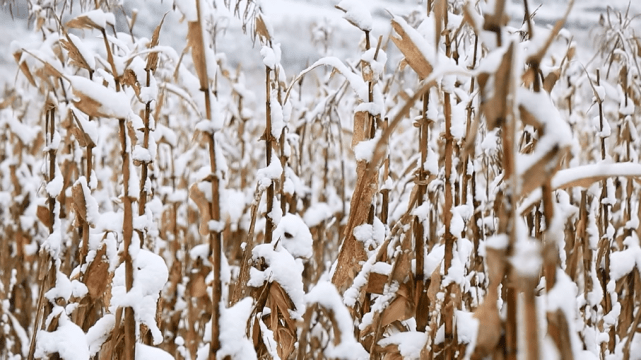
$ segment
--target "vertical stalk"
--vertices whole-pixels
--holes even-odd
[[[416,276],[415,280],[416,294],[416,313],[417,329],[424,332],[429,320],[428,311],[424,311],[428,308],[427,290],[425,286],[424,260],[425,248],[425,238],[423,220],[415,216],[413,226],[413,230],[416,255]],[[425,164],[428,154],[429,128],[429,121],[427,114],[429,99],[429,91],[423,95],[422,113],[421,122],[419,130],[419,150],[421,154],[421,162],[418,174],[417,207],[423,205],[427,187],[426,181],[427,175],[425,169]]]
[[[608,197],[608,192],[607,179],[602,180],[602,190],[600,198],[601,210],[601,223],[602,227],[601,231],[603,244],[599,246],[605,246],[604,261],[604,268],[599,271],[603,288],[605,290],[610,279],[609,273],[610,269],[611,240],[606,236],[609,224],[609,205],[602,201]],[[614,352],[615,343],[616,339],[615,334],[615,326],[611,326],[609,333],[608,349],[611,353]],[[606,314],[610,312],[613,305],[610,295],[608,291],[604,291],[604,312]],[[604,124],[605,120],[603,114],[603,107],[601,99],[598,102],[600,132],[603,132]],[[606,157],[605,137],[600,136],[601,159],[604,161]],[[600,87],[600,70],[596,69],[596,84]]]
[[[445,120],[445,202],[443,212],[444,212],[445,238],[444,273],[447,276],[452,263],[455,238],[451,233],[452,208],[453,206],[452,175],[453,137],[451,131],[452,120],[451,97],[450,93],[444,91],[444,103],[443,108]],[[445,359],[449,360],[454,357],[454,321],[453,316],[445,316],[444,322],[445,332]],[[455,284],[450,284],[446,290],[445,307],[452,306],[452,299],[449,295],[451,286],[455,286]],[[446,56],[451,58],[451,42],[449,34],[446,34]],[[447,27],[447,11],[445,11],[445,24]]]
[[[125,283],[126,291],[129,292],[133,286],[133,261],[130,251],[133,233],[133,216],[132,201],[129,195],[130,163],[130,155],[127,146],[127,139],[125,119],[119,119],[119,125],[121,148],[123,183],[123,202],[124,208],[123,231],[125,271]],[[125,343],[124,354],[126,360],[131,360],[135,359],[135,341],[136,331],[135,327],[134,310],[130,305],[125,308]]]
[[[39,294],[37,304],[37,310],[27,359],[31,360],[34,359],[36,338],[37,334],[41,327],[41,323],[43,319],[47,318],[51,311],[52,307],[45,297],[45,293],[51,284],[55,283],[56,271],[51,254],[45,250],[41,250],[38,260],[38,280],[40,284]],[[48,181],[52,181],[55,176],[55,157],[56,151],[50,146],[54,138],[55,126],[55,110],[52,106],[51,108],[45,108],[45,130],[47,133],[47,139],[49,147],[48,154]],[[55,220],[55,198],[50,195],[48,199],[49,217],[49,221],[48,226],[49,234],[53,234],[53,227]]]
[[[266,126],[264,135],[266,143],[266,166],[271,165],[272,153],[272,144],[274,140],[271,131],[272,127],[271,110],[271,69],[266,66],[266,77],[265,81],[266,91]],[[272,243],[272,235],[274,227],[274,223],[271,212],[273,211],[273,203],[275,190],[275,186],[272,180],[266,192],[267,211],[265,233],[265,243]]]
[[[148,176],[148,167],[149,163],[147,161],[143,161],[141,165],[140,192],[138,202],[138,215],[144,215],[148,194],[148,189],[146,188],[146,184]],[[150,101],[145,104],[144,117],[144,124],[143,147],[149,149],[150,121],[151,103]],[[150,68],[146,69],[146,87],[150,87]],[[145,233],[141,231],[141,237],[140,246],[143,247],[145,240]]]

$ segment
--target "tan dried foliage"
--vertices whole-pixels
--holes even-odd
[[[200,21],[188,22],[188,29],[187,40],[188,46],[191,50],[194,66],[200,82],[200,86],[201,90],[208,89],[208,78],[206,58],[203,37],[203,30]]]
[[[104,30],[104,28],[93,21],[89,16],[85,15],[81,15],[64,24],[67,28],[86,29],[91,29]]]
[[[44,225],[49,228],[53,225],[53,222],[51,218],[49,209],[45,206],[39,205],[37,208],[36,213],[38,218],[43,224]]]
[[[483,302],[475,311],[473,315],[479,322],[479,328],[475,347],[473,352],[472,359],[476,360],[480,360],[493,353],[500,339],[502,330],[502,325],[497,303],[498,297],[498,288],[506,271],[506,251],[487,247],[486,250],[486,259],[489,281],[489,285],[487,290],[487,294]]]
[[[161,29],[165,19],[168,13],[165,13],[162,18],[160,22],[155,29],[153,33],[152,38],[147,47],[151,49],[155,47],[159,44],[159,38]],[[158,52],[153,52],[148,55],[146,69],[155,72],[157,68],[158,62]]]
[[[71,64],[90,71],[94,71],[89,65],[87,61],[84,57],[71,38],[68,33],[64,32],[65,38],[60,40],[62,47],[66,50]]]
[[[425,58],[417,45],[413,43],[410,36],[406,33],[398,22],[393,19],[391,21],[392,27],[398,36],[391,36],[391,39],[398,48],[403,54],[407,62],[410,66],[418,75],[420,79],[425,79],[433,72],[433,65]]]
[[[266,43],[272,39],[271,34],[269,34],[269,32],[265,22],[261,14],[258,14],[255,18],[255,34],[259,39],[261,42]]]
[[[205,193],[198,188],[198,183],[195,183],[190,186],[189,191],[189,196],[197,205],[199,210],[200,216],[199,233],[202,235],[207,235],[210,233],[208,223],[209,220],[211,220],[210,203],[206,198]]]
[[[90,147],[95,147],[96,145],[88,134],[84,130],[83,126],[78,117],[72,109],[70,109],[69,114],[74,120],[70,130],[81,147],[92,146]]]
[[[17,64],[19,64],[19,68],[20,70],[25,76],[29,82],[33,87],[37,87],[33,76],[26,61],[22,61],[23,51],[21,48],[13,53],[13,56]]]
[[[514,43],[512,43],[506,52],[495,74],[483,73],[479,74],[478,78],[481,91],[481,111],[486,115],[487,127],[489,131],[502,125],[506,119],[508,111],[507,102],[509,92],[511,88],[511,79],[513,60]],[[494,77],[493,85],[491,88],[487,86],[492,75]]]
[[[96,253],[94,260],[88,265],[83,281],[87,287],[90,298],[95,301],[100,298],[102,298],[107,306],[110,299],[110,296],[107,291],[113,277],[113,273],[109,272],[109,263],[106,254],[107,247],[103,245]]]

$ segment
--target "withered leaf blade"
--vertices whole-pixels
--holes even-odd
[[[96,300],[105,294],[106,289],[112,278],[113,274],[109,272],[109,263],[106,257],[106,247],[104,244],[97,252],[93,261],[89,264],[84,278],[84,282],[88,289],[89,295],[91,299]]]
[[[50,214],[49,210],[46,206],[38,205],[36,214],[39,220],[47,227],[51,227],[53,223]]]
[[[93,71],[93,67],[89,65],[89,60],[85,58],[75,43],[76,38],[69,34],[65,32],[65,38],[60,40],[62,47],[67,51],[69,59],[71,64],[90,71]]]
[[[201,235],[205,235],[209,234],[208,222],[211,218],[209,201],[205,198],[205,193],[199,189],[197,182],[190,187],[189,192],[189,196],[197,205],[201,216],[199,228],[199,232]]]
[[[81,15],[73,19],[66,23],[66,27],[72,28],[83,29],[96,29],[101,30],[104,28],[92,21],[89,17]]]
[[[258,36],[261,41],[264,42],[271,40],[271,36],[269,33],[268,29],[262,16],[262,14],[259,14],[259,15],[255,17],[255,35]]]
[[[189,22],[188,25],[188,35],[187,33],[188,44],[191,49],[193,61],[200,84],[201,89],[208,89],[208,79],[206,59],[201,23],[199,22]]]
[[[514,47],[514,43],[511,43],[502,60],[494,76],[494,85],[491,90],[488,88],[489,84],[489,76],[479,76],[479,83],[482,93],[492,97],[481,104],[481,110],[485,113],[487,121],[487,129],[492,130],[497,127],[502,125],[506,118],[508,110],[507,106],[507,102],[512,74],[512,67]]]
[[[25,76],[31,85],[35,87],[36,85],[35,81],[32,74],[31,73],[27,64],[25,61],[21,61],[23,51],[21,50],[17,50],[17,51],[13,53],[14,58],[17,64],[18,62],[19,66],[19,67],[21,71]]]
[[[148,46],[150,49],[157,46],[159,43],[159,37],[161,29],[167,14],[167,11],[163,16],[160,22],[153,32],[152,38]],[[150,70],[154,72],[156,71],[158,60],[158,52],[151,52],[148,57],[146,69]]]
[[[537,52],[528,57],[527,62],[530,63],[540,64],[543,58],[547,52],[550,46],[559,33],[565,23],[566,20],[569,15],[574,3],[574,0],[570,0],[568,6],[564,15],[561,19],[556,22],[542,46],[538,50]]]
[[[78,16],[66,23],[66,27],[81,29],[91,29],[104,30],[108,24],[113,25],[115,24],[115,16],[111,13],[106,13],[100,9],[95,9],[82,14]]]
[[[85,195],[83,189],[82,185],[78,182],[72,187],[73,205],[75,210],[77,214],[83,221],[87,222],[87,215]]]
[[[76,115],[73,110],[70,109],[69,113],[74,120],[73,125],[71,128],[71,131],[81,147],[92,146],[90,147],[95,147],[96,145],[91,138],[85,131],[80,120]]]
[[[433,67],[425,57],[417,44],[413,43],[413,38],[419,38],[408,35],[408,31],[414,31],[402,18],[394,17],[391,21],[392,27],[399,36],[392,36],[391,38],[394,43],[403,54],[407,62],[410,66],[418,75],[420,79],[424,79],[428,77],[433,70]]]
[[[368,116],[368,112],[362,111],[357,111],[354,116],[354,123],[353,130],[354,128],[351,145],[352,149],[362,141],[365,140],[366,132],[367,134],[365,127],[367,123]]]

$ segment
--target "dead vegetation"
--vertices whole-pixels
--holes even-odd
[[[536,26],[526,4],[522,28],[509,27],[504,0],[487,2],[432,0],[408,16],[390,14],[390,32],[377,37],[371,15],[356,1],[342,1],[335,7],[363,38],[354,48],[354,59],[321,58],[299,74],[288,77],[281,62],[281,46],[269,20],[254,1],[180,1],[175,4],[187,27],[184,48],[171,48],[163,40],[165,16],[147,38],[134,36],[135,14],[127,15],[129,33],[116,33],[114,13],[122,10],[107,1],[81,1],[73,15],[67,3],[29,1],[32,25],[44,36],[38,44],[13,43],[11,50],[20,72],[0,100],[0,300],[0,357],[70,359],[228,359],[362,359],[550,359],[635,359],[640,352],[641,278],[638,111],[641,100],[638,62],[641,52],[630,12],[608,9],[595,31],[601,52],[586,66],[576,59],[577,46],[563,25],[573,4],[552,28]],[[214,45],[226,36],[216,27],[228,15],[238,18],[263,58],[264,78],[248,79],[241,66],[233,70]],[[333,32],[324,23],[315,29],[321,43]],[[393,48],[401,55],[387,59]]]

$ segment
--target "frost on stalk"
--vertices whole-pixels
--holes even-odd
[[[141,249],[136,255],[133,262],[134,272],[134,281],[133,286],[128,293],[125,289],[125,264],[123,263],[116,269],[112,285],[111,312],[114,313],[117,307],[132,307],[134,310],[136,321],[145,325],[150,329],[153,337],[154,345],[162,342],[163,338],[161,333],[155,320],[156,315],[157,303],[160,293],[168,279],[168,270],[163,259],[159,256],[147,250]]]
[[[286,293],[293,304],[293,309],[289,309],[288,312],[292,319],[300,319],[305,309],[302,277],[303,265],[297,262],[294,258],[282,245],[276,243],[276,249],[273,244],[262,244],[255,247],[252,251],[252,257],[254,261],[264,260],[266,267],[263,271],[252,267],[250,271],[251,276],[248,285],[252,287],[260,287],[267,283],[277,282]]]
[[[36,345],[35,358],[44,358],[57,353],[62,360],[86,360],[90,358],[89,350],[87,346],[85,334],[80,327],[73,323],[64,313],[59,313],[58,326],[56,330],[52,332],[44,331],[39,331],[36,340]]]
[[[313,254],[312,242],[313,240],[309,229],[303,220],[297,214],[286,213],[281,219],[273,233],[273,241],[279,241],[286,250],[295,258],[300,258],[309,259]]]
[[[357,0],[343,0],[335,7],[344,12],[343,17],[350,23],[361,30],[366,32],[370,32],[373,27],[373,22],[372,17],[369,11],[364,3]]]
[[[378,341],[378,343],[385,351],[387,353],[400,355],[404,359],[419,359],[421,351],[424,347],[427,341],[427,332],[406,331],[408,332],[400,332],[384,338]]]
[[[297,329],[296,320],[301,320],[305,311],[305,306],[302,273],[303,265],[301,259],[296,259],[281,245],[279,240],[274,243],[263,244],[255,247],[252,252],[252,257],[255,267],[250,267],[250,278],[247,285],[255,288],[254,293],[262,298],[267,295],[261,307],[256,310],[260,312],[254,321],[258,322],[259,327],[255,328],[254,337],[260,336],[269,353],[275,358],[288,358],[295,346]]]
[[[100,350],[107,339],[111,336],[111,332],[115,325],[115,316],[112,314],[106,314],[101,318],[87,331],[86,335],[86,339],[89,350],[89,355],[92,356],[96,355]]]
[[[299,74],[295,81],[299,81],[303,76],[312,70],[320,66],[331,66],[344,76],[347,80],[354,91],[362,102],[368,102],[368,86],[362,78],[346,66],[341,60],[336,57],[325,57],[320,59]]]
[[[329,315],[331,320],[334,324],[334,328],[338,333],[332,334],[340,340],[337,346],[333,341],[329,343],[325,353],[328,358],[341,359],[368,359],[369,355],[360,343],[354,338],[353,331],[353,321],[349,311],[343,303],[341,297],[335,287],[330,282],[319,282],[305,297],[305,301],[308,306],[315,304],[320,305]]]
[[[223,359],[228,356],[234,359],[256,359],[257,357],[253,344],[246,336],[246,327],[247,321],[251,314],[253,304],[251,298],[245,298],[229,308],[225,308],[221,313],[220,324],[221,329],[225,329],[220,334],[221,347],[216,357]]]
[[[136,360],[174,360],[173,356],[164,350],[147,345],[140,343],[136,343],[135,356]]]
[[[263,61],[264,65],[272,70],[276,70],[276,67],[280,64],[281,58],[281,53],[280,44],[278,43],[271,47],[267,46],[263,46],[260,52],[261,56],[263,56]]]
[[[261,189],[265,189],[270,186],[272,180],[279,180],[283,170],[280,160],[274,152],[273,154],[269,166],[259,169],[256,174],[258,181],[259,186]]]

